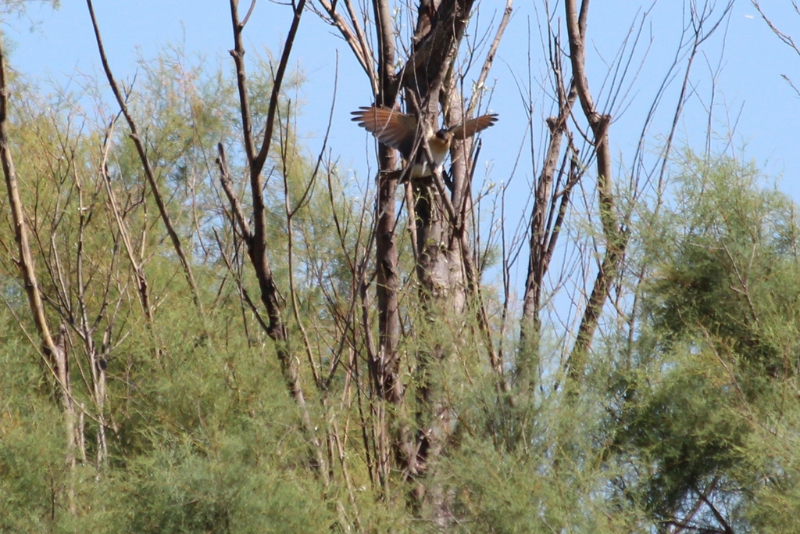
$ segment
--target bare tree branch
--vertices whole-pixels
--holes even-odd
[[[586,24],[589,0],[583,0],[579,14],[575,0],[565,0],[566,22],[569,38],[569,55],[571,62],[576,92],[593,135],[592,142],[595,148],[597,172],[597,186],[601,221],[605,238],[606,249],[588,302],[586,306],[573,349],[568,361],[569,375],[573,383],[579,382],[583,374],[586,356],[597,326],[602,309],[609,293],[612,281],[616,278],[617,270],[626,246],[626,236],[618,221],[613,190],[611,159],[608,132],[611,120],[611,116],[600,114],[596,108],[589,87],[585,66],[586,57],[585,52]]]
[[[203,307],[190,263],[184,250],[179,236],[172,223],[145,148],[133,118],[129,111],[125,99],[114,78],[108,62],[91,0],[87,0],[87,4],[91,18],[98,49],[106,76],[122,112],[125,117],[131,131],[130,136],[136,148],[162,219],[172,242],[174,248],[183,268],[186,279],[192,292],[193,300],[201,315],[204,315]]]
[[[34,322],[41,338],[42,349],[52,364],[57,378],[56,394],[62,403],[66,438],[66,460],[71,469],[75,467],[75,456],[76,442],[74,402],[71,395],[65,332],[67,328],[62,324],[56,337],[52,336],[44,308],[29,242],[27,225],[21,200],[16,172],[12,157],[8,128],[9,92],[6,76],[6,57],[3,37],[0,32],[0,160],[3,169],[19,258],[13,260],[20,272]],[[70,511],[75,513],[73,488],[70,488]]]

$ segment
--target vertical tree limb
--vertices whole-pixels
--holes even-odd
[[[8,128],[8,108],[9,92],[6,76],[6,57],[2,34],[0,32],[0,158],[4,174],[19,258],[14,260],[20,272],[34,322],[41,338],[42,348],[52,365],[57,379],[56,394],[62,404],[66,442],[66,462],[71,469],[75,467],[76,434],[75,429],[75,409],[71,394],[66,343],[65,327],[62,323],[58,336],[53,337],[49,327],[38,283],[28,237],[28,230],[11,152]],[[74,496],[70,487],[70,510],[74,512]]]
[[[107,59],[91,0],[87,0],[88,7],[103,68],[113,93],[122,112],[125,117],[131,131],[130,136],[135,146],[158,208],[160,216],[163,221],[176,253],[182,265],[185,277],[192,293],[193,300],[201,315],[204,315],[203,307],[190,263],[182,245],[180,237],[175,229],[167,210],[165,202],[139,133],[134,120],[128,109],[125,99],[114,78]]]
[[[566,21],[569,39],[569,55],[572,67],[575,87],[582,109],[591,129],[596,155],[597,177],[597,185],[600,215],[606,246],[603,259],[581,321],[575,343],[568,360],[570,382],[574,385],[582,379],[589,347],[594,336],[602,309],[608,297],[612,283],[615,278],[626,247],[626,235],[618,220],[613,189],[611,158],[608,134],[611,116],[598,113],[591,94],[585,68],[585,51],[586,21],[588,14],[589,0],[583,0],[578,12],[577,0],[565,0]]]
[[[300,410],[304,433],[309,441],[315,464],[315,469],[327,488],[330,484],[329,463],[309,412],[300,376],[299,361],[292,353],[288,331],[282,316],[284,304],[275,281],[268,256],[267,243],[266,205],[264,201],[262,171],[269,155],[283,81],[306,2],[302,0],[292,5],[293,18],[275,74],[267,114],[265,129],[260,149],[256,152],[244,59],[245,53],[242,34],[250,13],[240,22],[238,11],[238,0],[230,0],[231,20],[235,47],[230,52],[235,64],[244,142],[250,180],[250,192],[253,208],[251,229],[230,186],[230,175],[222,145],[218,145],[221,180],[246,246],[259,285],[261,301],[267,310],[266,333],[274,342],[283,377],[290,394]],[[254,0],[249,11],[253,12]]]

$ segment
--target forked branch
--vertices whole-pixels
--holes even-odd
[[[185,277],[192,293],[194,302],[200,313],[204,315],[203,307],[190,263],[182,245],[181,240],[174,226],[167,210],[165,202],[148,157],[144,144],[139,133],[135,122],[129,110],[125,99],[114,77],[109,65],[91,0],[86,0],[103,68],[112,91],[122,112],[125,117],[131,132],[130,137],[134,143],[161,217],[183,269]]]

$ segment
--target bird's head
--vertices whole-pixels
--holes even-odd
[[[439,140],[445,143],[449,143],[452,138],[452,133],[449,129],[441,129],[434,133],[434,137]]]

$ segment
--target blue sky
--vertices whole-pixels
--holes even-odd
[[[748,143],[748,153],[772,172],[795,168],[798,161],[794,142],[800,101],[780,75],[800,74],[800,59],[773,36],[748,2],[740,0],[733,10],[727,32],[721,77],[717,83],[718,101],[729,109],[716,111],[721,121],[742,111],[737,130],[739,139]],[[154,58],[161,46],[183,42],[187,51],[226,61],[232,44],[227,0],[96,0],[95,6],[113,69],[118,77],[134,74],[137,55]],[[32,5],[26,18],[6,20],[4,30],[14,43],[12,62],[15,69],[39,77],[49,76],[62,81],[72,73],[96,70],[99,64],[85,2],[69,0],[56,11],[45,5]],[[307,105],[305,129],[310,136],[324,127],[316,118],[329,105],[334,62],[339,51],[341,82],[336,120],[350,130],[351,125],[344,120],[352,108],[370,102],[369,86],[346,47],[330,28],[306,13],[294,59],[309,79],[304,89]],[[530,0],[516,3],[514,17],[503,42],[492,75],[498,88],[491,109],[502,113],[503,122],[512,125],[521,105],[511,73],[525,76],[528,21],[534,27],[532,49],[535,70],[543,67],[536,33],[537,15]],[[633,104],[619,121],[642,121],[637,111],[648,102],[674,51],[681,14],[681,2],[663,0],[655,7],[651,20],[653,44],[643,73],[633,86]],[[613,54],[641,6],[649,3],[629,0],[593,1],[589,22],[590,44],[606,59]],[[252,52],[265,47],[277,51],[288,27],[289,13],[281,6],[262,0],[257,6],[246,32],[247,46]],[[784,30],[800,29],[800,19],[789,10],[788,2],[772,1],[784,7],[768,7]],[[693,81],[708,90],[709,71],[704,57],[694,67]],[[722,31],[705,48],[712,66],[719,60]],[[484,0],[480,5],[484,23],[501,3]],[[597,76],[589,80],[594,89],[600,86],[602,70],[595,68]],[[618,123],[618,130],[628,128]]]
[[[772,173],[797,168],[798,158],[795,143],[800,100],[780,75],[795,73],[800,86],[800,58],[779,43],[747,1],[739,0],[730,18],[720,79],[717,83],[718,103],[727,105],[728,111],[717,109],[720,122],[741,112],[736,137],[748,143],[748,153]],[[166,44],[184,42],[187,51],[227,61],[232,42],[227,0],[96,0],[95,6],[114,72],[119,77],[133,75],[137,56],[152,57]],[[15,44],[11,59],[15,69],[38,77],[50,76],[63,82],[71,73],[97,71],[99,64],[85,2],[68,0],[56,11],[45,5],[32,5],[26,18],[5,20],[5,33]],[[353,126],[346,120],[349,111],[370,101],[369,87],[341,39],[311,14],[306,14],[293,58],[309,79],[303,90],[307,100],[304,129],[311,136],[323,129],[322,112],[329,105],[334,62],[339,51],[341,79],[334,130],[344,136]],[[492,76],[496,82],[496,95],[490,107],[501,114],[504,140],[519,131],[518,116],[522,106],[511,73],[525,77],[528,22],[534,27],[532,50],[535,71],[544,68],[536,33],[537,15],[530,0],[516,2],[514,17],[499,52]],[[674,51],[681,14],[681,1],[663,0],[655,7],[651,20],[653,43],[644,71],[632,88],[632,105],[618,121],[611,137],[623,145],[629,122],[641,122],[640,109],[647,104]],[[642,5],[650,4],[633,0],[596,0],[592,5],[589,22],[590,43],[603,58],[610,58]],[[290,13],[283,7],[264,0],[259,2],[246,31],[247,47],[251,52],[266,47],[277,51],[288,26]],[[787,32],[800,28],[800,18],[791,13],[788,0],[769,3],[784,6],[767,8]],[[704,57],[694,67],[693,79],[707,102],[709,72]],[[502,2],[485,0],[479,4],[483,23],[495,14]],[[712,64],[718,62],[722,35],[721,31],[705,49]],[[597,91],[603,70],[595,69],[596,76],[589,81]],[[692,131],[686,132],[690,142],[694,142]]]
[[[756,161],[770,176],[784,175],[779,187],[800,201],[800,151],[796,145],[800,134],[800,99],[780,75],[790,76],[800,88],[800,57],[777,40],[748,1],[738,0],[725,25],[704,47],[695,64],[691,80],[695,93],[679,126],[678,141],[702,150],[713,71],[717,69],[713,126],[720,148],[731,131],[737,157]],[[152,58],[167,44],[183,43],[187,52],[200,54],[214,61],[230,61],[227,51],[233,46],[227,0],[96,0],[95,7],[113,70],[119,79],[135,74],[137,56]],[[369,84],[344,43],[332,29],[307,12],[301,27],[293,59],[307,79],[301,94],[306,104],[298,125],[312,150],[320,145],[325,130],[338,52],[340,78],[330,149],[361,179],[372,180],[367,171],[373,144],[349,119],[349,111],[371,102]],[[4,33],[13,42],[12,67],[28,75],[66,85],[74,73],[101,73],[85,1],[68,0],[57,10],[33,4],[25,17],[5,20]],[[490,181],[508,182],[526,128],[524,110],[516,80],[527,80],[529,24],[531,28],[531,62],[534,78],[546,68],[538,36],[536,2],[516,1],[514,16],[501,45],[490,80],[496,91],[488,108],[500,114],[500,122],[483,135],[482,161],[491,167]],[[662,0],[652,9],[634,65],[648,52],[637,78],[630,77],[626,85],[624,105],[613,110],[615,121],[610,132],[614,150],[626,164],[642,127],[643,116],[675,53],[682,17],[682,1]],[[600,90],[605,75],[603,62],[612,58],[642,8],[652,3],[633,0],[594,0],[589,16],[589,82],[602,109],[606,100]],[[245,32],[246,46],[251,54],[264,49],[278,50],[291,20],[287,7],[263,0],[259,2]],[[772,0],[766,8],[783,30],[800,38],[800,20],[787,1]],[[648,140],[655,147],[668,129],[677,96],[677,80],[668,92]],[[527,185],[534,172],[524,156],[514,179],[520,198],[526,198]],[[497,0],[480,1],[480,25],[486,25],[505,3]],[[540,95],[536,101],[539,120],[550,114],[546,101]],[[515,217],[525,216],[521,204]]]

